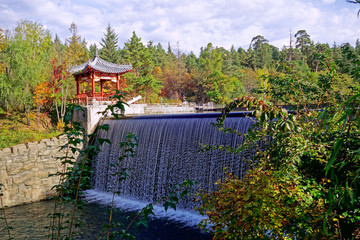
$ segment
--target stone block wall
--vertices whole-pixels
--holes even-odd
[[[36,142],[21,144],[0,150],[0,181],[3,185],[1,191],[3,194],[2,198],[4,206],[8,207],[31,202],[42,200],[53,195],[55,191],[50,189],[59,182],[59,176],[55,176],[49,177],[49,174],[54,174],[62,169],[60,161],[56,157],[65,156],[65,150],[59,151],[61,146],[67,142],[67,138],[63,136],[55,138],[47,139]]]

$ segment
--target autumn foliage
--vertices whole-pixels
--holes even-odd
[[[326,209],[322,200],[314,199],[312,193],[321,194],[320,188],[315,185],[310,183],[306,186],[301,185],[301,179],[297,179],[285,174],[281,171],[266,169],[255,169],[247,174],[241,180],[229,173],[224,180],[220,180],[216,183],[218,186],[218,191],[202,195],[203,204],[200,209],[200,213],[208,215],[208,219],[202,220],[201,227],[205,229],[210,228],[214,233],[214,239],[296,239],[302,239],[305,235],[309,239],[322,239],[319,235],[319,230],[322,226],[321,217],[325,217]]]
[[[45,82],[40,84],[35,87],[34,96],[34,102],[35,106],[42,107],[44,111],[44,112],[48,113],[51,111],[53,104],[53,91],[51,87],[50,82]]]
[[[284,109],[275,107],[270,103],[263,102],[251,97],[245,97],[238,99],[227,105],[218,121],[217,128],[226,133],[237,133],[224,125],[227,114],[233,109],[244,107],[252,111],[252,117],[256,120],[245,137],[244,145],[234,148],[222,148],[235,152],[251,149],[255,152],[250,163],[251,168],[243,179],[238,179],[230,174],[223,180],[217,182],[218,187],[216,191],[202,194],[200,198],[204,202],[200,209],[201,213],[209,217],[200,224],[203,228],[212,230],[214,234],[214,239],[359,239],[360,225],[360,115],[358,108],[360,101],[360,93],[351,97],[345,102],[338,103],[335,99],[328,96],[337,93],[329,90],[323,100],[334,99],[331,104],[319,107],[314,106],[310,109],[303,105],[299,105],[297,109],[291,113]],[[216,145],[211,147],[216,150]]]

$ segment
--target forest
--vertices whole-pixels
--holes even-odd
[[[117,34],[110,24],[106,28],[99,47],[94,44],[88,46],[86,40],[79,35],[76,24],[72,23],[69,29],[69,37],[62,42],[57,35],[53,36],[41,23],[23,20],[17,23],[15,30],[0,30],[0,108],[4,111],[15,111],[29,113],[35,109],[48,113],[63,100],[75,97],[75,82],[68,71],[71,67],[85,62],[94,57],[96,51],[101,58],[113,63],[133,65],[133,71],[125,75],[127,87],[122,90],[130,96],[142,95],[146,103],[167,102],[186,102],[226,104],[235,98],[246,96],[254,96],[272,100],[277,104],[294,104],[296,100],[276,98],[271,92],[271,78],[280,78],[284,84],[289,75],[293,75],[309,88],[318,84],[322,76],[326,76],[331,70],[336,71],[336,78],[331,88],[345,98],[359,85],[357,67],[360,57],[360,41],[356,40],[355,47],[350,43],[335,44],[314,43],[306,30],[299,30],[289,37],[289,45],[279,49],[269,43],[265,36],[258,35],[253,37],[248,49],[231,47],[227,49],[209,43],[201,48],[197,57],[193,52],[186,53],[179,47],[179,43],[165,46],[150,41],[145,45],[135,31],[126,43],[119,43]]]

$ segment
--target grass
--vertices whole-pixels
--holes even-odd
[[[32,113],[28,114],[20,113],[12,113],[0,112],[0,149],[12,146],[23,143],[30,142],[38,141],[42,139],[54,137],[61,133],[52,126],[50,118],[44,114],[40,113]],[[30,121],[30,125],[27,125],[28,118]]]

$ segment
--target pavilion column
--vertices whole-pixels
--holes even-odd
[[[103,82],[104,81],[100,80],[101,92],[101,97],[103,97]]]
[[[93,73],[91,74],[92,84],[92,97],[95,97],[95,78]]]
[[[119,90],[120,90],[120,84],[119,83],[120,79],[119,81],[119,76],[117,73],[116,77],[116,81],[117,79],[116,84],[116,89]]]
[[[79,91],[80,93],[79,88],[79,77],[77,77],[76,80],[76,87],[77,95],[79,95]]]

